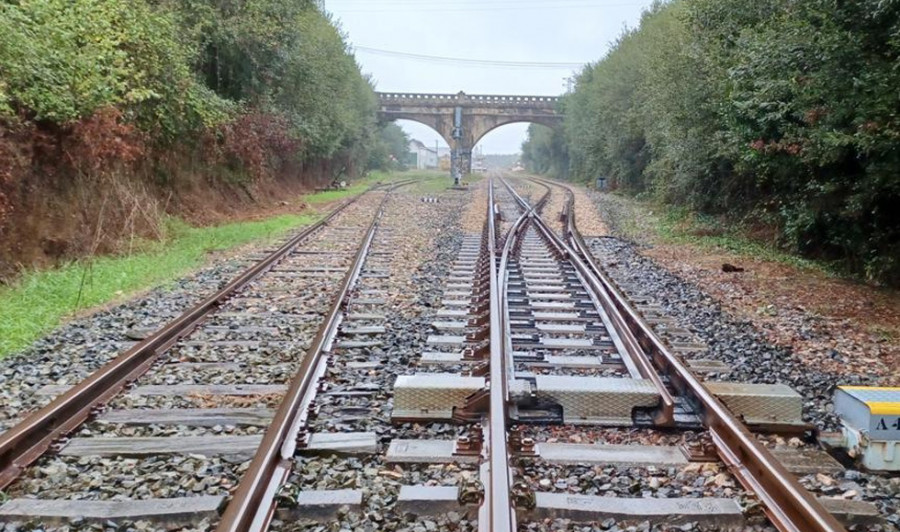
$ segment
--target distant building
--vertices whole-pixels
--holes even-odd
[[[438,167],[438,156],[435,149],[426,147],[423,143],[414,139],[409,142],[410,161],[410,165],[417,169],[433,169]]]

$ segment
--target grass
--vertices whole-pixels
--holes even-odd
[[[313,223],[318,216],[302,215],[283,215],[259,221],[232,223],[214,227],[196,228],[176,219],[167,221],[167,236],[164,242],[140,242],[139,251],[125,256],[104,256],[85,261],[73,262],[52,270],[25,272],[13,285],[0,288],[0,306],[3,310],[0,322],[0,358],[23,348],[79,311],[119,300],[136,292],[164,284],[202,265],[209,252],[225,250],[251,241],[272,240],[297,227]]]
[[[775,244],[751,238],[746,235],[745,229],[737,225],[727,224],[712,218],[699,216],[685,209],[661,207],[656,205],[656,209],[663,209],[657,218],[656,231],[660,238],[666,242],[680,244],[692,244],[703,248],[722,250],[739,255],[748,256],[763,260],[786,264],[803,269],[817,270],[830,275],[836,274],[827,264],[817,261],[806,259],[779,249]]]
[[[130,254],[118,256],[103,256],[69,263],[55,269],[25,272],[13,283],[0,289],[0,358],[20,350],[81,311],[124,299],[138,292],[166,284],[196,269],[204,264],[210,252],[227,250],[250,242],[271,241],[298,227],[315,223],[317,215],[283,215],[259,221],[240,222],[211,227],[193,227],[175,218],[167,221],[164,241],[143,241],[134,246]],[[373,172],[344,189],[325,191],[305,196],[304,201],[313,205],[337,201],[361,193],[378,182],[389,182],[413,178],[423,180],[413,186],[418,193],[440,192],[453,183],[445,173],[411,171],[396,173]]]
[[[323,191],[306,197],[305,201],[311,204],[324,203],[342,199],[360,193],[379,182],[386,183],[413,179],[419,181],[401,189],[404,193],[419,194],[429,194],[442,192],[454,184],[447,172],[428,170],[409,170],[401,172],[390,173],[380,172],[371,172],[368,177],[358,180],[344,189]]]
[[[304,200],[311,205],[326,203],[344,199],[348,197],[360,194],[372,186],[380,182],[386,183],[403,179],[406,179],[409,173],[388,173],[380,171],[372,171],[367,177],[355,180],[344,189],[328,190],[319,192],[305,196]]]
[[[416,179],[417,182],[401,190],[411,194],[422,195],[437,194],[445,191],[449,188],[453,186],[453,181],[447,172],[436,171],[432,170],[413,170],[400,174],[405,179]]]

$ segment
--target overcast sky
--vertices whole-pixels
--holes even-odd
[[[324,0],[325,8],[332,13],[356,50],[356,56],[364,72],[373,75],[378,91],[456,93],[461,90],[471,94],[559,95],[566,91],[566,79],[579,69],[558,63],[581,64],[599,59],[625,27],[636,27],[642,10],[651,4],[650,0]],[[485,153],[516,153],[524,139],[527,124],[511,124],[492,131],[480,143]],[[460,58],[468,60],[541,63],[535,67],[499,66],[456,62],[439,59],[414,59],[365,50],[361,48],[445,58]],[[432,147],[437,139],[443,147],[447,145],[429,127],[403,120],[400,124],[411,136]]]

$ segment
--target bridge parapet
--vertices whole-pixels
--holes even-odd
[[[554,106],[560,101],[559,97],[551,96],[505,95],[468,95],[464,93],[452,94],[406,93],[378,93],[380,103],[387,105],[412,104],[423,105],[462,105],[509,106],[548,107]]]

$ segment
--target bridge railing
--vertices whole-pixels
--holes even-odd
[[[559,97],[551,96],[505,95],[484,95],[450,94],[408,93],[377,93],[381,102],[387,104],[393,103],[428,104],[450,104],[463,103],[469,105],[520,105],[524,106],[547,105],[554,105],[560,101]]]

